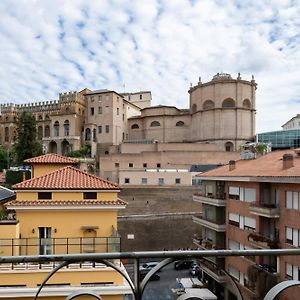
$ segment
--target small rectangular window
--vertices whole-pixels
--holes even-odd
[[[175,184],[180,184],[181,183],[181,179],[179,178],[175,178]]]
[[[115,167],[119,167],[119,163],[115,163]]]
[[[161,168],[161,164],[159,163],[157,163],[157,168]]]
[[[143,168],[147,168],[147,163],[143,163]]]
[[[83,194],[83,198],[86,199],[97,199],[97,192],[84,192]]]
[[[122,118],[124,122],[125,117],[123,113]]]
[[[106,133],[109,133],[109,125],[106,125],[105,128]]]
[[[142,93],[140,96],[140,100],[142,100]]]
[[[98,109],[98,114],[102,114],[102,106],[99,106]]]
[[[130,179],[128,178],[124,178],[124,182],[125,184],[129,184],[130,183]]]
[[[102,132],[102,126],[98,126],[98,133],[101,134]]]
[[[133,168],[131,167],[133,167],[133,163],[129,163],[129,167]]]
[[[158,178],[158,183],[159,185],[163,185],[164,183],[164,178]]]
[[[38,192],[38,199],[41,200],[51,200],[52,198],[52,193],[50,192]]]
[[[141,181],[142,184],[147,184],[147,178],[142,178]]]
[[[91,107],[91,115],[94,115],[94,107]]]
[[[119,115],[119,108],[117,108],[117,115]]]
[[[91,102],[94,102],[94,96],[91,96]]]

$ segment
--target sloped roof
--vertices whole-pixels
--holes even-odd
[[[57,190],[71,189],[72,190],[102,190],[113,189],[118,190],[119,186],[115,183],[108,181],[94,175],[85,172],[70,166],[65,167],[42,176],[33,178],[16,184],[11,187],[14,189],[20,189]]]
[[[197,165],[192,165],[190,169],[191,172],[205,172],[216,168],[222,166],[221,164],[201,164]]]
[[[299,151],[297,149],[295,150],[287,150],[275,151],[262,156],[255,159],[245,160],[240,160],[236,161],[234,170],[229,171],[229,166],[227,165],[196,175],[202,177],[295,177],[293,178],[300,177],[300,157],[295,156],[295,151]],[[292,154],[294,157],[294,166],[283,170],[283,163],[282,158],[284,154]]]
[[[79,161],[76,159],[52,153],[48,153],[48,154],[43,155],[27,159],[23,161],[23,163],[34,164],[36,163],[41,164],[75,164]]]
[[[5,187],[1,186],[0,187],[0,203],[3,203],[10,200],[15,199],[15,192]]]

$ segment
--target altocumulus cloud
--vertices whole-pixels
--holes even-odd
[[[23,102],[56,99],[59,92],[81,89],[85,87],[93,89],[107,88],[122,92],[125,84],[126,91],[151,90],[153,94],[154,104],[174,105],[183,108],[188,106],[188,90],[190,82],[196,83],[200,75],[203,81],[208,81],[215,73],[223,71],[230,73],[235,77],[239,71],[244,79],[250,79],[253,73],[258,84],[257,97],[257,132],[268,130],[279,129],[281,124],[298,112],[300,96],[300,5],[299,1],[279,0],[268,1],[196,0],[143,0],[137,1],[121,0],[117,1],[55,0],[34,1],[26,0],[1,0],[0,5],[0,96],[1,102]]]

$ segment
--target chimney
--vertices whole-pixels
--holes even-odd
[[[235,169],[236,167],[236,162],[234,160],[230,160],[229,163],[229,171],[231,171]]]
[[[294,166],[294,161],[293,161],[294,159],[292,154],[284,154],[282,159],[283,161],[283,169],[288,169]]]

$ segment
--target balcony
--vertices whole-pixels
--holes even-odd
[[[216,198],[216,196],[210,195],[203,195],[202,193],[198,193],[193,195],[193,201],[202,203],[215,206],[222,207],[226,206],[226,200],[224,196],[219,198]]]
[[[69,254],[109,252],[113,252],[120,251],[120,237],[77,237],[73,238],[41,238],[43,239],[35,238],[7,239],[0,239],[0,243],[1,255],[5,256],[28,255],[42,255]]]
[[[258,203],[251,203],[249,209],[251,213],[256,215],[265,217],[270,218],[279,218],[280,216],[279,206],[277,208],[275,204],[262,203],[256,204]]]
[[[278,249],[279,247],[279,240],[274,238],[274,239],[262,235],[257,233],[250,233],[248,236],[248,240],[250,241],[252,245],[257,247],[261,249]]]
[[[224,232],[226,231],[226,227],[225,222],[220,221],[218,220],[214,220],[208,219],[202,216],[203,215],[199,215],[197,216],[193,216],[193,221],[198,224],[211,229],[218,232]]]
[[[200,266],[201,270],[211,277],[219,283],[221,284],[227,282],[227,278],[225,274],[221,268],[217,267],[214,263],[210,263],[209,261],[205,260],[201,260]]]
[[[201,239],[193,238],[193,242],[197,247],[202,249],[205,250],[217,250],[224,249],[224,247],[221,247],[217,245],[211,241],[205,239]]]

